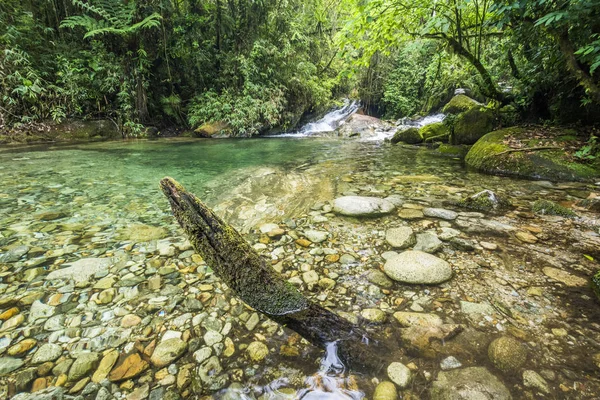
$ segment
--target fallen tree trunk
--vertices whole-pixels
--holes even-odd
[[[195,249],[223,282],[227,284],[239,298],[271,319],[295,331],[312,343],[323,348],[329,343],[336,342],[340,358],[351,368],[361,370],[379,370],[383,365],[385,356],[389,356],[391,352],[383,342],[351,322],[309,300],[267,264],[233,227],[223,221],[201,201],[173,179],[168,177],[161,180],[160,186],[170,203],[174,215]]]

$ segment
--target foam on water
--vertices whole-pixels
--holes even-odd
[[[275,136],[279,137],[307,137],[319,133],[332,132],[344,123],[346,119],[357,111],[360,107],[359,102],[346,99],[344,101],[344,106],[328,113],[320,119],[316,121],[308,123],[301,128],[296,132],[286,133]]]

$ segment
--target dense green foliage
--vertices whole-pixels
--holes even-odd
[[[31,1],[6,0],[0,6],[0,71],[2,124],[11,125],[49,119],[57,121],[71,117],[110,117],[117,121],[126,134],[140,134],[143,124],[196,126],[210,120],[224,120],[239,134],[251,134],[277,126],[294,125],[305,111],[326,106],[337,88],[336,53],[333,43],[337,10],[319,1],[259,1],[142,0],[134,1],[113,0]]]
[[[251,135],[275,129],[290,129],[308,112],[325,109],[337,97],[356,93],[370,114],[394,118],[423,114],[440,109],[460,87],[479,101],[501,105],[511,104],[523,118],[559,122],[599,122],[600,106],[600,0],[407,0],[400,2],[393,0],[259,0],[51,0],[2,0],[0,10],[0,129],[48,120],[61,121],[72,117],[112,118],[127,136],[143,134],[145,126],[195,128],[207,122],[224,122],[235,135]]]

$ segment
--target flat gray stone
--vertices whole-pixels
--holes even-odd
[[[84,258],[86,259],[81,259],[69,264],[64,264],[69,266],[68,267],[53,271],[46,276],[46,280],[56,280],[60,279],[67,280],[72,280],[76,282],[83,282],[88,280],[97,273],[108,270],[113,261],[109,258]]]
[[[475,399],[504,400],[513,400],[509,391],[499,379],[488,371],[485,367],[471,367],[447,371],[441,371],[438,375],[436,381],[434,381],[430,390],[430,396],[431,400],[471,400]]]
[[[434,253],[440,250],[442,246],[442,243],[435,234],[427,232],[423,233],[419,233],[416,238],[417,243],[414,247],[414,250],[422,251],[428,253]]]
[[[458,214],[458,213],[453,211],[439,208],[424,208],[422,211],[425,216],[429,217],[442,219],[447,220],[453,220],[457,218]]]
[[[452,277],[452,269],[449,263],[439,258],[427,253],[420,251],[406,251],[390,259],[384,264],[384,272],[392,279],[396,281],[415,284],[435,284],[444,282],[448,280]]]
[[[57,344],[52,344],[48,343],[43,345],[37,350],[33,356],[32,360],[32,364],[41,364],[50,361],[54,361],[59,358],[62,354],[63,350],[61,346]]]
[[[6,357],[0,357],[0,376],[3,375],[10,373],[15,370],[21,367],[24,363],[24,361],[20,359],[16,358]]]
[[[307,239],[313,243],[320,243],[325,241],[329,237],[329,233],[328,232],[312,230],[304,230],[304,235]]]
[[[392,228],[387,230],[385,238],[387,243],[394,248],[400,249],[404,249],[416,245],[416,238],[413,231],[411,227],[399,227],[397,228]]]
[[[374,197],[352,196],[346,196],[335,199],[333,202],[333,211],[338,214],[357,217],[379,216],[391,213],[395,208],[394,204],[384,199]]]

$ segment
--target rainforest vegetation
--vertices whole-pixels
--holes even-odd
[[[370,115],[392,119],[436,111],[452,97],[457,88],[464,88],[477,100],[513,110],[514,119],[557,124],[570,123],[595,124],[600,118],[600,0],[178,0],[1,0],[0,13],[0,131],[17,130],[30,125],[79,118],[103,118],[112,120],[125,137],[147,134],[146,128],[192,130],[206,123],[224,122],[234,135],[248,136],[275,130],[292,129],[303,117],[325,111],[344,96],[359,97]]]

